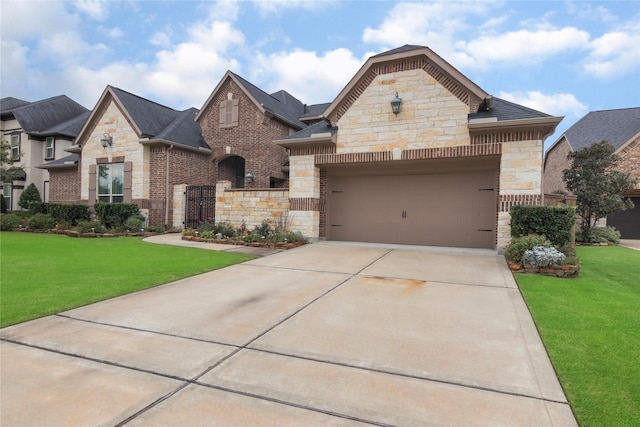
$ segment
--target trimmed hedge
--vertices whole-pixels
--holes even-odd
[[[52,216],[56,222],[64,222],[69,224],[72,226],[76,226],[81,221],[88,221],[90,218],[90,214],[88,206],[75,204],[38,203],[32,203],[29,210],[30,214],[35,214],[39,213],[48,214]]]
[[[535,234],[545,236],[555,247],[561,247],[571,243],[572,239],[572,230],[575,223],[575,209],[571,207],[532,206],[516,205],[511,210],[511,237],[520,237]]]
[[[128,218],[139,215],[140,211],[139,207],[135,204],[129,203],[111,203],[97,202],[94,207],[100,221],[107,229],[111,229],[124,228],[124,225]]]

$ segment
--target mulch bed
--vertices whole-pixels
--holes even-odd
[[[307,243],[306,241],[302,240],[294,242],[245,242],[241,240],[229,239],[207,239],[195,236],[182,236],[182,240],[198,242],[243,246],[258,247],[268,248],[285,249],[292,249],[303,245]]]
[[[523,265],[509,262],[509,267],[512,272],[522,273],[539,274],[549,276],[568,278],[577,277],[579,273],[580,267],[579,265],[574,265],[568,264],[552,267],[536,268],[528,264]]]

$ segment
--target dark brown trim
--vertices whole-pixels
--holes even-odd
[[[320,198],[289,198],[290,208],[291,211],[318,211],[320,204]]]
[[[527,205],[538,206],[542,205],[542,196],[539,194],[521,194],[517,195],[499,195],[499,212],[509,212],[513,206],[520,205]]]

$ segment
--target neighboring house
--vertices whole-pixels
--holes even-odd
[[[323,120],[276,142],[290,151],[290,225],[308,237],[335,240],[466,247],[503,248],[510,240],[510,208],[517,204],[541,205],[542,200],[543,141],[553,132],[561,119],[491,96],[427,47],[406,45],[370,58],[322,114]],[[399,102],[399,111],[392,111],[392,102]]]
[[[546,154],[544,169],[544,193],[564,193],[569,194],[563,179],[563,171],[569,168],[571,163],[567,157],[569,153],[576,151],[601,141],[607,141],[615,147],[615,153],[621,157],[620,169],[631,174],[636,180],[635,187],[624,194],[634,201],[635,208],[607,217],[607,224],[616,227],[621,233],[623,238],[640,238],[640,107],[590,112],[569,128],[549,149]]]
[[[2,182],[2,190],[5,201],[9,210],[19,210],[18,201],[23,189],[32,183],[38,188],[43,201],[50,201],[50,177],[48,171],[38,168],[44,161],[57,161],[69,154],[63,151],[71,146],[82,125],[89,115],[89,110],[66,96],[62,95],[34,102],[30,102],[10,97],[0,99],[0,113],[2,138],[10,144],[13,163],[12,170],[19,173],[13,176],[13,180]]]
[[[200,124],[205,139],[213,151],[213,159],[216,171],[216,180],[229,180],[234,188],[288,188],[288,159],[287,150],[272,142],[288,136],[302,129],[321,118],[321,114],[329,104],[307,106],[284,90],[268,94],[236,74],[228,70],[204,104],[196,117],[196,121]]]

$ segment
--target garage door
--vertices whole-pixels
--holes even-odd
[[[329,174],[327,184],[327,215],[326,230],[328,239],[334,240],[461,247],[495,248],[496,198],[496,170],[483,170],[482,171],[410,175],[366,176],[342,176]]]
[[[612,215],[607,218],[607,224],[616,228],[621,234],[621,238],[626,239],[640,239],[640,197],[632,197],[631,199],[635,205],[633,209],[628,209],[622,212]]]

